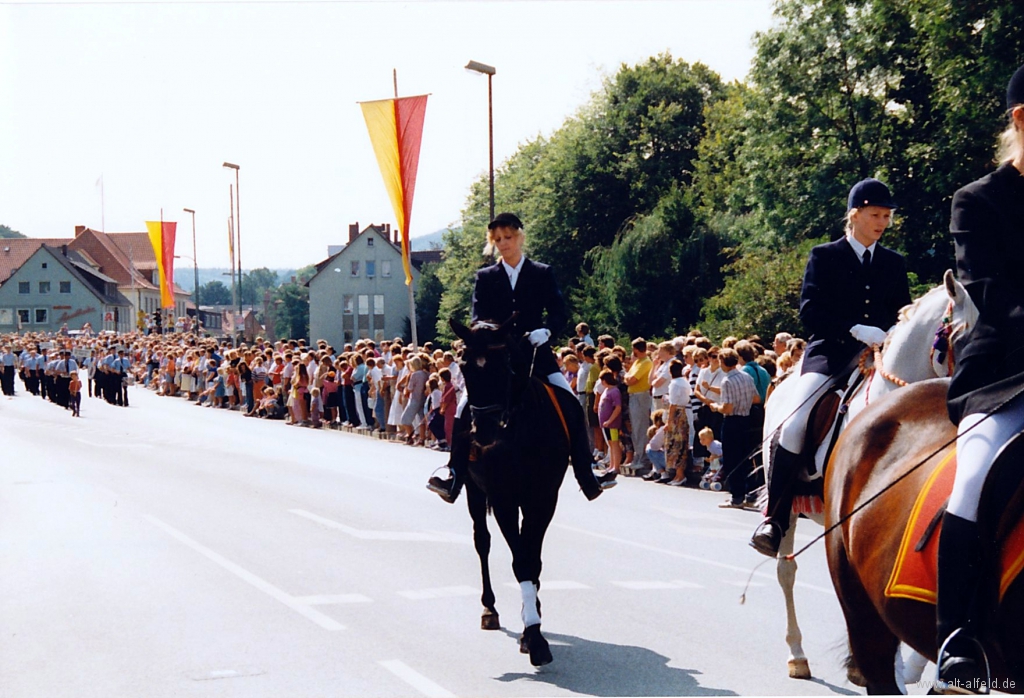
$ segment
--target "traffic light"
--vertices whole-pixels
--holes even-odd
[[[157,334],[162,334],[162,315],[161,311],[157,310],[153,312],[153,320],[156,328]]]

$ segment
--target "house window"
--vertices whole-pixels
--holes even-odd
[[[365,262],[366,276],[368,278],[374,278],[376,271],[376,264],[374,260],[368,260]]]
[[[48,281],[40,281],[38,284],[38,292],[42,295],[49,294],[50,292],[51,283]]]
[[[25,325],[30,323],[30,311],[27,309],[18,309],[17,312],[18,316],[18,320],[21,325]]]
[[[347,294],[343,296],[343,314],[349,315],[353,315],[354,309],[353,296]]]
[[[359,264],[360,264],[358,260],[351,262],[351,266],[350,277],[359,277]]]
[[[0,308],[0,325],[14,325],[14,314],[12,309],[8,308]]]
[[[31,290],[31,286],[30,282],[19,282],[18,289],[19,287],[19,294],[30,294]]]
[[[59,293],[64,294],[71,294],[71,281],[59,281]]]
[[[42,262],[41,264],[41,268],[43,269],[47,269],[48,263],[46,262]]]
[[[369,299],[369,295],[358,295],[358,305],[357,332],[359,338],[368,338],[370,330]]]
[[[374,245],[374,237],[371,235],[367,237],[367,246],[369,247],[373,247]]]
[[[385,321],[384,312],[384,294],[375,294],[373,298],[373,326],[377,334],[378,333],[383,333]]]
[[[358,295],[358,313],[360,316],[369,315],[369,295]]]
[[[48,324],[48,308],[37,308],[34,313],[35,317],[35,324]]]

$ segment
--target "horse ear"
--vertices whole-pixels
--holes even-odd
[[[943,277],[943,283],[947,294],[951,300],[956,301],[962,298],[961,294],[966,294],[966,290],[957,280],[952,270],[947,269]]]
[[[449,325],[457,337],[468,343],[471,336],[471,330],[454,317],[449,319]]]

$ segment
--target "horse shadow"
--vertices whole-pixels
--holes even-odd
[[[642,647],[618,645],[590,640],[568,635],[545,632],[545,637],[553,643],[552,650],[556,658],[556,663],[528,672],[510,672],[494,678],[498,681],[508,683],[521,680],[548,684],[579,694],[597,696],[658,696],[679,695],[702,696],[738,696],[734,691],[701,686],[696,678],[702,672],[692,669],[673,668],[667,665],[669,658]],[[503,628],[504,634],[518,640],[519,634]]]

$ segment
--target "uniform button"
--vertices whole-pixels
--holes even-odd
[[[870,290],[870,285],[866,285],[865,288],[865,290]]]
[[[862,316],[866,319],[869,319],[869,315],[868,314],[864,314],[864,316]]]
[[[870,303],[870,299],[865,299],[865,304],[869,304]]]

